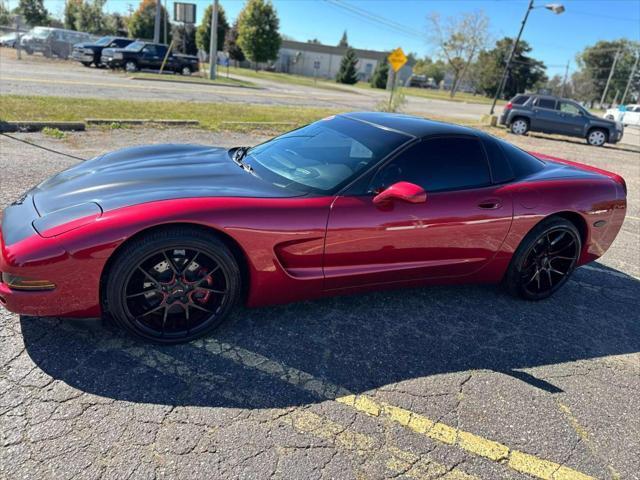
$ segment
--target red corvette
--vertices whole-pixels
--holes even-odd
[[[600,257],[612,243],[623,222],[626,209],[626,184],[619,175],[580,164],[527,152],[476,130],[401,115],[374,113],[354,113],[330,117],[251,148],[225,149],[191,145],[162,145],[123,149],[79,164],[39,184],[4,211],[0,241],[0,302],[14,313],[43,316],[93,317],[108,313],[121,327],[145,339],[165,343],[185,342],[209,332],[223,321],[237,301],[256,306],[387,287],[470,282],[503,283],[509,292],[528,300],[543,299],[560,289],[576,267]]]

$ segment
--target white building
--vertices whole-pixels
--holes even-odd
[[[281,46],[277,60],[272,64],[275,71],[313,77],[334,79],[339,69],[340,64],[347,48],[320,44],[283,40]],[[357,68],[359,80],[369,81],[379,62],[388,55],[388,52],[354,49],[358,60]]]

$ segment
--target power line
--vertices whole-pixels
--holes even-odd
[[[86,161],[86,159],[62,152],[30,142],[26,140],[20,139],[18,138],[3,132],[0,132],[0,135],[10,138],[14,140],[30,146],[50,152],[59,155],[64,156],[78,160],[82,161]]]

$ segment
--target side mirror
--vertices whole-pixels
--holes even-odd
[[[373,199],[373,203],[376,205],[380,205],[385,204],[393,200],[398,200],[410,203],[422,203],[426,202],[427,195],[425,190],[421,187],[415,184],[407,182],[397,182],[378,194]]]

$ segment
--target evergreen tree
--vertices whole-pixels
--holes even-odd
[[[229,30],[228,30],[225,38],[224,49],[228,54],[230,59],[235,61],[240,62],[245,60],[245,55],[240,47],[237,42],[238,38],[238,23],[237,20]]]
[[[343,33],[343,34],[339,43],[338,42],[338,47],[349,47],[347,35],[347,31],[345,30]]]
[[[389,72],[389,65],[386,57],[381,61],[379,61],[372,77],[370,83],[373,88],[385,89],[387,84],[387,80]]]
[[[196,33],[196,42],[197,48],[208,53],[210,49],[211,19],[213,9],[210,4],[205,10],[201,23],[198,27]],[[218,13],[217,34],[217,43],[216,47],[217,51],[223,50],[224,43],[226,34],[229,29],[229,26],[224,9],[219,5]]]
[[[185,54],[196,55],[198,49],[196,41],[196,28],[192,25],[185,25],[181,23],[172,25],[172,35],[174,51]]]
[[[336,80],[338,83],[351,84],[355,84],[358,80],[357,71],[357,67],[358,59],[353,49],[349,47],[345,53],[344,57],[342,58],[339,70],[336,76]]]
[[[238,16],[238,37],[237,42],[240,47],[248,59],[256,63],[256,69],[259,62],[266,62],[277,58],[282,39],[279,33],[279,21],[275,9],[269,0],[248,0],[245,6]]]

